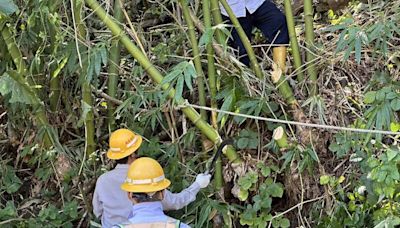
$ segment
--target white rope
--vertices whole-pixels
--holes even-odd
[[[316,128],[320,128],[334,130],[343,131],[347,131],[363,133],[368,133],[388,135],[400,135],[400,132],[396,132],[380,130],[373,130],[367,129],[353,128],[337,126],[327,125],[321,124],[305,123],[294,121],[283,120],[263,117],[250,115],[246,114],[236,113],[228,111],[225,111],[208,107],[191,104],[187,102],[184,104],[177,107],[190,107],[198,109],[201,109],[209,111],[213,111],[219,113],[227,114],[229,115],[242,117],[250,119],[254,119],[269,122],[281,123],[285,124],[289,124],[307,127]]]

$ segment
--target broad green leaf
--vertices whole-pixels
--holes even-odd
[[[36,104],[36,98],[31,95],[31,93],[26,90],[23,85],[16,81],[6,73],[4,73],[0,78],[0,95],[5,96],[11,93],[11,97],[9,101],[11,103],[35,104]]]
[[[282,220],[281,218],[280,225],[282,228],[286,228],[290,227],[290,222],[287,218],[283,218]]]
[[[12,14],[18,10],[17,4],[16,6],[13,1],[14,0],[0,0],[0,14],[4,14],[4,15],[8,16]]]
[[[5,172],[3,177],[2,175],[2,180],[3,184],[0,188],[5,190],[8,194],[14,193],[18,191],[22,184],[22,182],[18,177],[15,172],[14,168],[11,166],[6,165],[5,168]]]
[[[321,177],[320,175],[320,185],[324,185],[328,184],[330,180],[330,176],[326,175],[322,175]]]
[[[398,132],[400,129],[400,123],[391,122],[390,126],[390,130],[394,132]]]
[[[399,111],[400,109],[400,99],[393,99],[390,104],[392,109],[395,111]]]
[[[237,147],[240,149],[245,149],[247,147],[248,143],[248,138],[239,138],[241,139],[237,140]]]
[[[379,101],[384,101],[384,100],[386,96],[386,95],[385,91],[381,90],[379,90],[378,92],[377,90],[376,96],[376,100]]]
[[[245,176],[240,177],[238,183],[241,188],[245,190],[247,190],[251,188],[253,184],[257,182],[258,178],[258,174],[254,172],[249,172],[244,175]]]
[[[240,189],[239,194],[238,192],[238,196],[239,200],[244,201],[246,201],[249,195],[249,194],[248,190]]]
[[[398,154],[398,151],[392,150],[393,149],[388,149],[387,153],[388,161],[390,161],[394,159]]]
[[[283,191],[283,186],[279,183],[274,183],[270,185],[267,188],[268,193],[273,197],[277,197],[281,198],[283,195],[284,189]]]
[[[376,92],[374,91],[370,91],[366,93],[364,97],[364,101],[366,104],[370,104],[374,102],[376,98]]]
[[[0,220],[5,221],[5,220],[10,218],[18,216],[17,215],[17,211],[15,207],[14,203],[11,199],[10,201],[7,201],[6,205],[7,206],[1,209],[0,210]]]
[[[271,171],[270,167],[266,166],[263,166],[261,169],[261,173],[264,177],[268,177],[270,175]]]

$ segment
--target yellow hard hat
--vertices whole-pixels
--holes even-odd
[[[121,189],[127,192],[140,193],[145,193],[156,192],[165,189],[169,187],[171,183],[168,179],[165,178],[163,169],[159,163],[155,160],[151,158],[145,157],[136,159],[130,166],[125,181],[121,186]]]
[[[130,155],[136,151],[140,146],[142,142],[142,137],[127,129],[121,129],[114,131],[111,135],[109,141],[109,147],[110,147],[107,153],[107,157],[110,159],[115,160],[121,159]]]

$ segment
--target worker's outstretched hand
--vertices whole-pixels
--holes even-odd
[[[210,174],[206,174],[202,173],[203,174],[198,174],[196,178],[195,182],[199,184],[200,188],[204,188],[208,186],[210,182],[211,176]]]

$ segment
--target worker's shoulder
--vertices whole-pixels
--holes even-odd
[[[103,184],[109,183],[110,180],[115,179],[115,175],[116,176],[120,174],[116,171],[118,170],[113,169],[111,170],[106,172],[99,176],[98,181],[97,179],[97,184],[100,184],[105,183]]]

